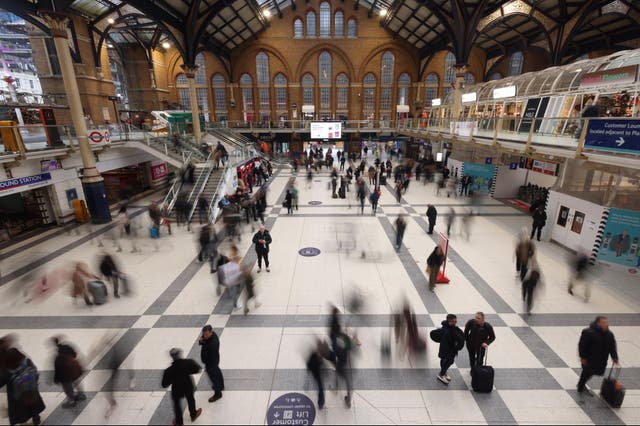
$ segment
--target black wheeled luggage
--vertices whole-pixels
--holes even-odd
[[[604,378],[601,387],[601,396],[612,408],[620,408],[623,402],[625,394],[625,389],[620,381],[618,380],[621,368],[617,367],[615,377],[612,377],[612,373],[615,368],[612,366],[608,376]]]
[[[475,365],[471,370],[471,379],[472,388],[475,392],[482,393],[491,393],[493,389],[494,379],[494,370],[492,366],[486,365],[486,349],[485,351],[485,360],[484,365]]]

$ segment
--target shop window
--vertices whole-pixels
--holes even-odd
[[[294,22],[294,37],[297,38],[303,38],[303,21],[300,19],[296,19]]]
[[[330,37],[330,23],[331,10],[329,2],[324,2],[320,4],[320,37]]]
[[[334,33],[335,37],[343,37],[344,35],[344,15],[342,11],[337,11],[334,16]]]
[[[513,54],[512,55],[510,61],[509,76],[516,76],[521,74],[522,70],[523,62],[524,58],[522,52],[518,51]]]
[[[307,23],[307,37],[316,37],[316,17],[315,12],[311,11],[309,11],[306,16]]]

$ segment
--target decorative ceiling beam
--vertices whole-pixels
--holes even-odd
[[[278,18],[282,19],[283,18],[283,14],[281,10],[277,0],[272,0],[272,4],[273,4],[277,12]]]
[[[378,2],[378,0],[374,0],[371,4],[371,5],[368,12],[368,18],[372,18],[373,14],[373,11],[376,6]]]
[[[124,2],[119,5],[118,5],[113,9],[109,9],[103,13],[99,15],[91,21],[91,25],[95,25],[112,14],[118,12],[121,8],[127,4],[127,3]]]

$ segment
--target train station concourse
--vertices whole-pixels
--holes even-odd
[[[239,424],[639,424],[640,413],[640,1],[619,0],[0,0],[0,424],[126,425]]]

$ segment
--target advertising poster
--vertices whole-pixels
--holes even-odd
[[[568,216],[570,208],[564,206],[560,206],[560,209],[557,222],[558,225],[564,227],[566,226]]]
[[[469,163],[465,162],[463,171],[464,175],[469,175],[473,178],[469,187],[471,190],[483,193],[490,193],[492,186],[496,166],[487,164]]]
[[[585,219],[585,214],[581,212],[577,211],[576,211],[574,216],[572,225],[571,229],[573,233],[581,234],[582,229]]]
[[[629,267],[629,272],[636,273],[640,265],[640,258],[638,250],[638,245],[640,237],[640,212],[636,211],[624,210],[612,208],[603,235],[603,242],[598,254],[598,259]]]

